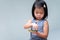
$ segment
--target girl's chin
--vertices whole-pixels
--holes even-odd
[[[36,17],[36,20],[41,20],[41,17]]]

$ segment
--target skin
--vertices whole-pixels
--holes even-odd
[[[44,26],[43,24],[44,28],[43,26],[43,32],[33,32],[33,34],[35,34],[40,37],[43,38],[47,38],[48,37],[49,27],[48,21],[46,21],[48,20],[44,21]],[[34,16],[35,14],[36,20],[37,22],[42,19],[44,15],[44,11],[43,7],[39,8],[36,7],[34,11]],[[32,20],[29,20],[24,26],[25,29],[27,29],[31,27],[32,25]],[[38,29],[38,25],[37,24],[33,27],[36,29]]]
[[[44,15],[44,11],[43,7],[39,8],[36,7],[34,11],[34,14],[36,18],[36,20],[41,20],[42,19]]]

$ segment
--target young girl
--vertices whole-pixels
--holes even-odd
[[[31,28],[32,31],[34,29],[38,31],[34,32],[31,32],[30,36],[31,34],[31,39],[29,40],[47,40],[49,29],[49,25],[47,20],[46,20],[48,15],[48,11],[46,2],[43,0],[36,0],[33,5],[32,8],[32,12],[33,20],[29,20],[24,26],[25,29]]]

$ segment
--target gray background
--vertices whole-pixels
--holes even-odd
[[[29,40],[30,36],[28,31],[23,28],[23,26],[27,21],[27,20],[32,18],[31,13],[31,9],[32,5],[35,0],[0,0],[0,40]],[[60,22],[59,19],[60,21],[60,0],[44,0],[47,2],[49,15],[48,17],[49,25],[49,33],[48,40],[60,40],[60,30],[59,32],[60,28],[60,24],[59,26]]]

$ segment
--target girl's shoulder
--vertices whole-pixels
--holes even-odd
[[[47,18],[46,20],[45,18],[44,22],[48,22]]]
[[[48,24],[48,20],[45,19],[44,22],[44,24]]]

